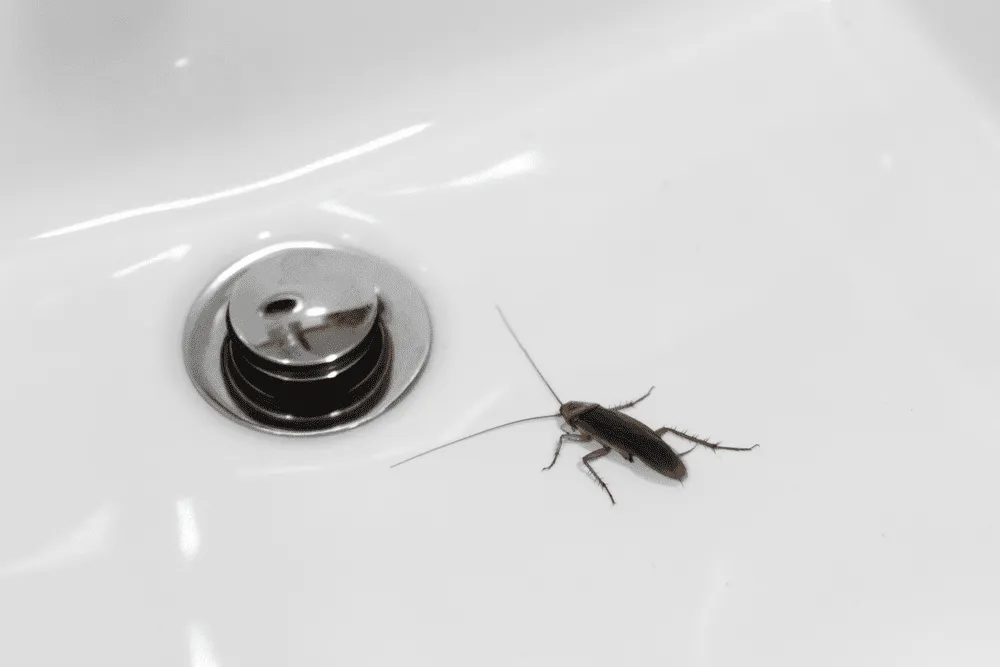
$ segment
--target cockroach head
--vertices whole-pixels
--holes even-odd
[[[574,417],[585,411],[584,408],[589,404],[577,401],[569,401],[560,405],[560,414],[566,421],[570,421]]]

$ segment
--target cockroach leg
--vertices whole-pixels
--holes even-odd
[[[699,446],[696,444],[689,449],[683,452],[678,454],[679,457],[683,457],[696,449]]]
[[[632,401],[616,406],[611,407],[608,409],[615,411],[621,411],[633,407],[638,404],[649,396],[655,388],[655,386],[651,386],[649,390],[645,394],[639,398]]]
[[[612,503],[615,504],[614,498],[606,484],[592,467],[590,462],[605,456],[612,452],[611,448],[605,446],[599,449],[589,453],[582,458],[582,462],[596,482],[603,488],[608,495]]]
[[[687,440],[697,445],[701,445],[713,450],[740,451],[749,451],[759,447],[759,444],[755,444],[749,447],[736,447],[724,446],[719,443],[714,443],[710,441],[691,435],[684,431],[669,427],[663,427],[655,431],[657,435],[662,435],[665,433],[670,433]]]
[[[564,441],[569,440],[575,442],[587,442],[592,440],[592,436],[585,434],[568,433],[568,432],[560,436],[557,443],[552,461],[549,465],[542,469],[542,471],[546,471],[554,466],[561,451]]]

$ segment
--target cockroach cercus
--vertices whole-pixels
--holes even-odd
[[[639,403],[652,393],[654,386],[638,399],[608,408],[592,402],[562,401],[541,372],[498,306],[497,310],[509,332],[550,392],[560,404],[559,412],[516,420],[488,428],[436,447],[396,463],[392,468],[430,453],[497,429],[529,421],[560,417],[565,421],[562,425],[563,434],[559,437],[551,463],[543,471],[551,469],[557,460],[565,441],[585,442],[596,441],[601,447],[581,457],[587,471],[606,493],[614,505],[615,501],[607,485],[590,464],[614,451],[631,463],[636,457],[660,475],[681,481],[686,477],[687,471],[682,457],[700,445],[713,450],[748,451],[757,448],[758,444],[748,447],[730,447],[704,439],[680,429],[665,426],[655,430],[623,412]],[[661,437],[669,432],[694,444],[691,448],[681,453],[675,452]]]

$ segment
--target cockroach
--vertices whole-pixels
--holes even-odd
[[[664,426],[655,430],[623,412],[637,405],[651,394],[655,387],[651,387],[645,394],[637,399],[608,408],[592,402],[562,401],[542,373],[508,321],[498,305],[497,310],[504,324],[527,359],[560,406],[557,413],[524,418],[497,425],[430,449],[392,465],[394,467],[439,450],[489,432],[524,422],[560,417],[565,421],[561,426],[564,432],[557,441],[552,462],[542,470],[547,471],[554,466],[566,441],[585,443],[595,441],[601,446],[582,457],[582,462],[590,476],[607,494],[614,505],[615,499],[607,485],[591,465],[595,461],[615,451],[630,463],[636,458],[661,475],[681,482],[688,474],[682,457],[701,445],[712,450],[749,451],[758,448],[759,444],[748,447],[731,447],[710,441],[676,428]],[[661,437],[669,433],[693,443],[691,448],[678,454]]]

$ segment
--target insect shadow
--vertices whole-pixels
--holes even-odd
[[[394,467],[480,435],[512,425],[531,421],[561,417],[563,434],[558,439],[552,460],[542,471],[551,469],[558,460],[564,443],[568,441],[584,443],[596,442],[599,447],[583,456],[581,461],[586,472],[607,494],[613,505],[615,500],[608,486],[592,466],[593,462],[616,451],[626,462],[631,463],[637,458],[661,478],[683,481],[688,473],[682,458],[699,446],[718,451],[749,451],[760,446],[742,447],[725,446],[677,428],[664,426],[655,430],[624,412],[645,400],[653,392],[653,386],[642,396],[632,401],[610,407],[604,407],[596,403],[573,401],[563,402],[541,372],[498,306],[497,310],[504,324],[527,359],[560,406],[558,413],[535,416],[503,423],[454,440],[425,451],[391,465]],[[672,434],[693,443],[692,448],[678,454],[661,437],[666,434]]]

